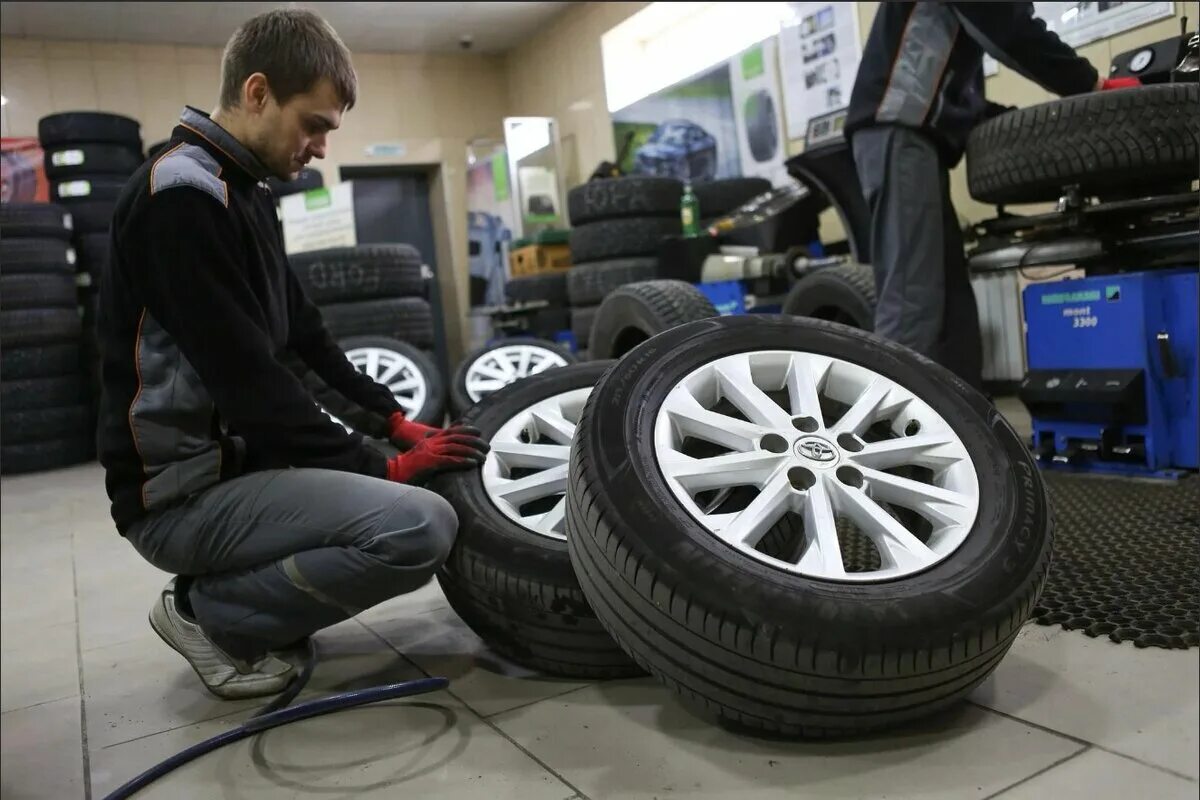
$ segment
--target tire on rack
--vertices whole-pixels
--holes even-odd
[[[968,186],[972,198],[989,203],[1025,203],[1059,199],[1067,185],[1078,185],[1086,196],[1133,187],[1148,187],[1147,195],[1158,185],[1192,181],[1200,176],[1200,84],[1176,83],[1084,94],[1010,111],[977,126],[968,139],[966,151]]]
[[[81,359],[79,343],[73,341],[40,346],[18,347],[4,347],[0,352],[0,376],[5,380],[16,380],[76,374],[80,370]]]
[[[115,205],[128,180],[128,176],[119,176],[88,173],[51,181],[51,195],[56,202],[66,204],[69,209],[72,204],[103,202]]]
[[[81,336],[82,327],[80,315],[77,309],[24,309],[8,311],[0,311],[0,348],[14,348],[53,344],[63,342],[76,342]]]
[[[73,248],[65,241],[53,239],[27,238],[0,240],[0,269],[5,275],[22,274],[49,274],[60,273],[73,275],[75,271],[76,254]]]
[[[321,311],[328,329],[336,340],[356,336],[382,336],[394,338],[421,347],[431,347],[434,341],[433,315],[429,304],[424,298],[392,298],[323,305]]]
[[[619,358],[646,340],[672,328],[691,322],[717,316],[718,312],[709,299],[694,286],[686,282],[673,280],[655,280],[627,285],[610,294],[598,308],[589,338],[588,348],[592,357],[598,359]]]
[[[289,257],[289,262],[299,282],[311,300],[318,305],[384,298],[407,297],[422,297],[426,291],[422,274],[420,253],[414,248],[405,244],[377,244],[335,248],[299,253]]]
[[[71,406],[82,402],[88,397],[82,375],[76,373],[50,377],[0,381],[0,408],[6,413],[50,407]]]
[[[722,179],[695,184],[693,188],[703,218],[715,218],[727,214],[760,194],[771,191],[772,186],[770,181],[762,178],[751,177]]]
[[[0,310],[43,308],[75,308],[78,300],[77,296],[76,277],[73,273],[56,271],[42,274],[0,274]]]
[[[588,306],[572,307],[570,311],[572,332],[575,337],[577,346],[584,349],[589,346],[591,329],[599,305]]]
[[[551,272],[510,278],[505,284],[505,295],[509,302],[518,303],[546,300],[553,306],[562,306],[567,303],[566,272]]]
[[[110,173],[129,176],[139,168],[144,160],[140,152],[125,145],[98,143],[62,145],[46,151],[44,161],[46,176],[53,181],[61,180],[84,174],[99,174]]]
[[[683,187],[682,182],[675,178],[648,176],[624,176],[615,178],[591,181],[570,190],[566,198],[571,226],[576,226],[597,221],[630,217],[665,216],[675,217],[679,216]]]
[[[483,469],[452,473],[437,478],[430,487],[450,502],[458,514],[459,528],[454,548],[437,578],[453,610],[495,651],[520,664],[553,675],[588,679],[626,677],[641,673],[599,624],[581,593],[568,556],[564,527],[536,513],[544,508],[552,513],[565,486],[567,453],[571,430],[589,389],[611,364],[596,362],[565,367],[508,386],[484,399],[467,413],[462,422],[478,427],[493,446]],[[500,493],[511,483],[510,475],[554,471],[549,484],[518,507],[504,501]],[[522,461],[516,450],[528,451],[540,441],[553,442],[546,450],[550,460]]]
[[[800,278],[788,293],[782,305],[782,313],[791,316],[808,317],[842,323],[863,330],[872,331],[874,326],[874,316],[877,298],[874,274],[870,267],[857,264],[849,264],[820,270]]]
[[[41,471],[68,466],[89,461],[94,457],[95,445],[93,436],[85,434],[71,437],[48,439],[33,443],[9,444],[0,445],[0,474],[15,474]]]
[[[566,289],[568,301],[572,306],[585,306],[599,304],[608,294],[624,285],[653,279],[658,276],[658,258],[627,258],[576,264],[566,275]]]
[[[78,403],[70,406],[49,406],[17,411],[7,411],[0,413],[0,440],[7,444],[20,444],[76,435],[83,436],[91,434],[94,421],[91,404]]]
[[[61,205],[46,203],[2,203],[0,207],[0,241],[16,238],[41,238],[71,240],[73,222],[70,212]]]
[[[776,735],[845,735],[890,726],[934,712],[963,698],[992,672],[1030,614],[1047,579],[1053,523],[1038,469],[1022,440],[988,401],[946,370],[900,346],[839,324],[749,314],[683,326],[645,343],[608,372],[589,397],[572,447],[567,506],[570,554],[585,593],[600,620],[630,654],[682,697],[735,727]],[[754,548],[755,537],[780,514],[802,522],[794,549],[770,557]],[[714,442],[716,458],[686,458],[696,440]],[[719,499],[724,486],[750,487]]]
[[[65,204],[72,218],[75,232],[81,235],[94,234],[108,234],[117,203],[109,200],[95,200],[83,201],[73,200]]]
[[[589,223],[571,228],[569,246],[574,264],[637,256],[649,256],[658,254],[661,241],[664,237],[681,234],[681,220],[676,217],[650,217],[610,220]]]
[[[451,381],[450,392],[451,415],[458,417],[483,398],[514,382],[575,363],[578,359],[568,349],[550,341],[528,337],[513,337],[495,340],[465,356],[456,369]]]
[[[125,145],[141,153],[142,146],[139,123],[133,119],[110,113],[96,112],[63,112],[42,117],[38,124],[38,137],[42,147],[48,150],[63,145],[69,145],[82,142],[95,143],[105,143]]]

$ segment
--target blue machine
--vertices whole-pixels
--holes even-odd
[[[1019,393],[1033,417],[1033,446],[1041,460],[1095,471],[1162,476],[1200,467],[1200,270],[1189,268],[1119,274],[1031,285],[1024,290],[1028,368]]]

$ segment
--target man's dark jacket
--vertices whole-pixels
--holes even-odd
[[[308,300],[289,267],[265,168],[250,151],[201,111],[187,108],[166,147],[133,175],[118,201],[112,225],[110,260],[102,276],[97,331],[103,357],[103,383],[97,444],[116,525],[122,533],[145,514],[171,506],[210,486],[253,470],[289,467],[323,468],[385,477],[386,458],[325,415],[284,360],[297,356],[333,388],[367,410],[385,417],[400,409],[389,391],[352,367],[327,331],[317,308]]]
[[[862,57],[845,124],[848,135],[861,128],[876,125],[898,125],[920,130],[932,137],[949,166],[959,161],[971,129],[986,116],[982,56],[986,52],[1003,64],[1061,97],[1094,90],[1098,74],[1087,60],[1079,56],[1034,16],[1032,2],[943,3],[939,2],[880,2]]]

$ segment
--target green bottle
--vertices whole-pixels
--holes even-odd
[[[686,182],[680,208],[683,236],[688,237],[697,237],[700,232],[700,210],[698,200],[692,189],[690,182]]]

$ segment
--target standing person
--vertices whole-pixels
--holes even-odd
[[[425,583],[448,555],[457,531],[457,516],[445,500],[415,485],[442,471],[477,467],[488,449],[473,428],[435,429],[407,420],[388,390],[355,370],[340,351],[290,270],[266,177],[290,180],[313,158],[324,158],[328,137],[355,102],[356,78],[348,50],[328,24],[310,11],[289,8],[270,11],[246,22],[230,39],[223,56],[219,105],[211,115],[185,108],[168,146],[131,178],[116,207],[111,236],[112,258],[102,280],[98,326],[104,361],[98,446],[116,528],[148,562],[174,575],[149,613],[153,629],[189,662],[209,690],[225,699],[278,693],[289,682],[294,667],[274,655],[314,632]],[[388,421],[391,442],[406,452],[389,459],[326,417],[280,358],[291,350],[333,388]]]
[[[1126,85],[1129,81],[1100,81],[1096,70],[1034,17],[1031,2],[953,3],[931,2],[891,2],[879,4],[852,93],[846,126],[863,192],[872,216],[871,255],[878,295],[874,331],[938,361],[977,389],[982,385],[982,347],[977,308],[966,270],[961,232],[950,196],[947,174],[961,159],[970,130],[987,115],[982,60],[984,52],[1060,97]]]

